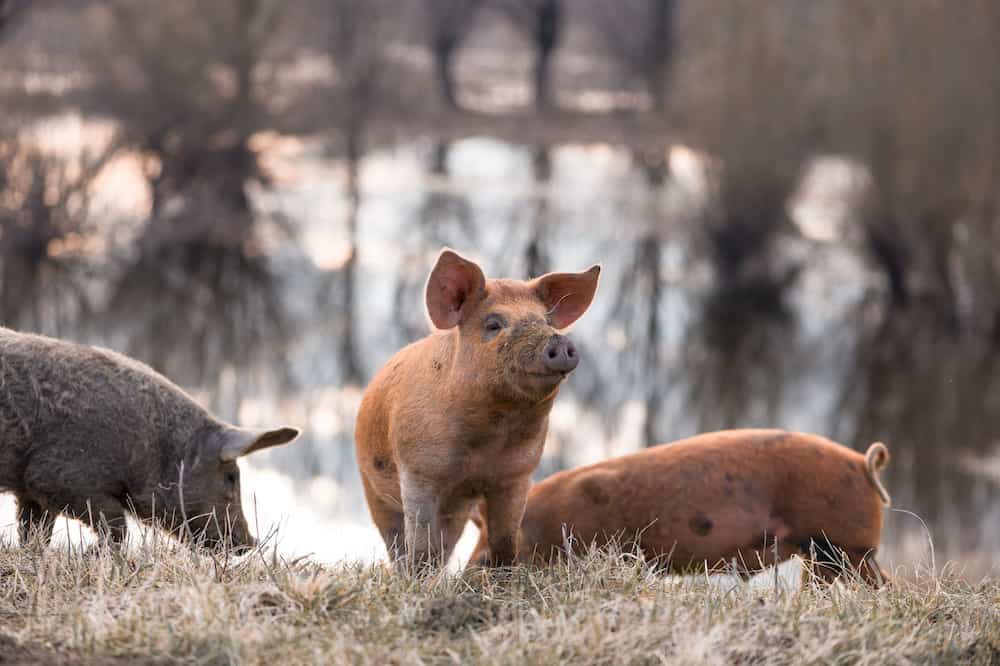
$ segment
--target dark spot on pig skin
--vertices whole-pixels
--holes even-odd
[[[435,359],[432,363],[432,367],[435,372],[439,372],[443,369],[443,365],[439,360]]]
[[[731,473],[727,472],[725,474],[725,481],[728,483],[732,483],[736,480],[734,476]]]
[[[707,517],[698,515],[692,518],[689,522],[689,526],[692,532],[700,536],[705,536],[709,534],[713,528],[713,524]]]
[[[607,504],[610,500],[610,495],[602,486],[599,482],[593,479],[587,479],[582,482],[581,489],[588,499],[594,504],[603,505]]]
[[[386,457],[376,456],[373,463],[376,470],[380,472],[384,472],[392,468],[390,462]]]

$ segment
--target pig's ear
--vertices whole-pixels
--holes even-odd
[[[441,252],[427,282],[425,297],[428,314],[434,326],[439,329],[449,329],[459,324],[480,299],[485,296],[486,286],[485,276],[479,266],[471,261],[446,248]]]
[[[594,297],[598,285],[601,266],[596,264],[586,271],[579,273],[549,273],[535,280],[535,288],[538,295],[547,308],[552,326],[557,329],[563,329],[574,323],[589,307]]]
[[[239,428],[233,428],[226,430],[219,456],[221,461],[226,462],[233,461],[238,458],[260,450],[288,443],[295,439],[299,434],[299,430],[291,427],[284,427],[272,430],[255,430]]]

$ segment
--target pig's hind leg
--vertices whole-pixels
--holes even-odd
[[[45,546],[50,543],[56,517],[53,513],[48,511],[38,502],[26,496],[20,494],[16,496],[17,504],[18,532],[20,543],[25,546],[34,539],[39,544]]]
[[[384,542],[390,560],[394,563],[402,562],[405,553],[404,542],[404,520],[400,502],[391,502],[384,499],[379,494],[363,473],[362,476],[362,483],[370,514]]]
[[[94,465],[88,466],[77,460],[63,460],[52,457],[38,457],[33,459],[24,472],[25,495],[41,499],[43,504],[55,514],[61,513],[84,522],[95,531],[102,540],[117,545],[123,544],[127,535],[126,511],[122,500],[116,494],[122,485],[113,478],[96,477],[91,473]]]

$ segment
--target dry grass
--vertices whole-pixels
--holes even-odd
[[[285,561],[261,551],[240,560],[219,561],[155,540],[123,556],[93,547],[85,552],[0,545],[0,663],[244,663],[259,664],[338,663],[679,663],[683,664],[740,663],[1000,663],[1000,581],[973,584],[939,576],[918,576],[877,593],[850,582],[832,587],[718,583],[702,577],[662,577],[634,558],[601,553],[547,572],[519,569],[489,573],[483,570],[419,581],[398,576],[381,564],[326,566],[307,560]]]

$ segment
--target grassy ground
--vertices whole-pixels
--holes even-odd
[[[850,582],[832,587],[717,583],[704,577],[662,577],[632,558],[601,554],[546,572],[520,569],[490,573],[481,571],[417,581],[394,574],[381,564],[326,567],[307,560],[283,561],[260,552],[239,560],[216,560],[166,543],[153,543],[124,557],[94,548],[84,552],[0,545],[0,664],[235,663],[286,665],[302,663],[606,663],[753,664],[872,663],[1000,663],[1000,580],[974,584],[931,575],[898,582],[891,589],[874,592]]]

